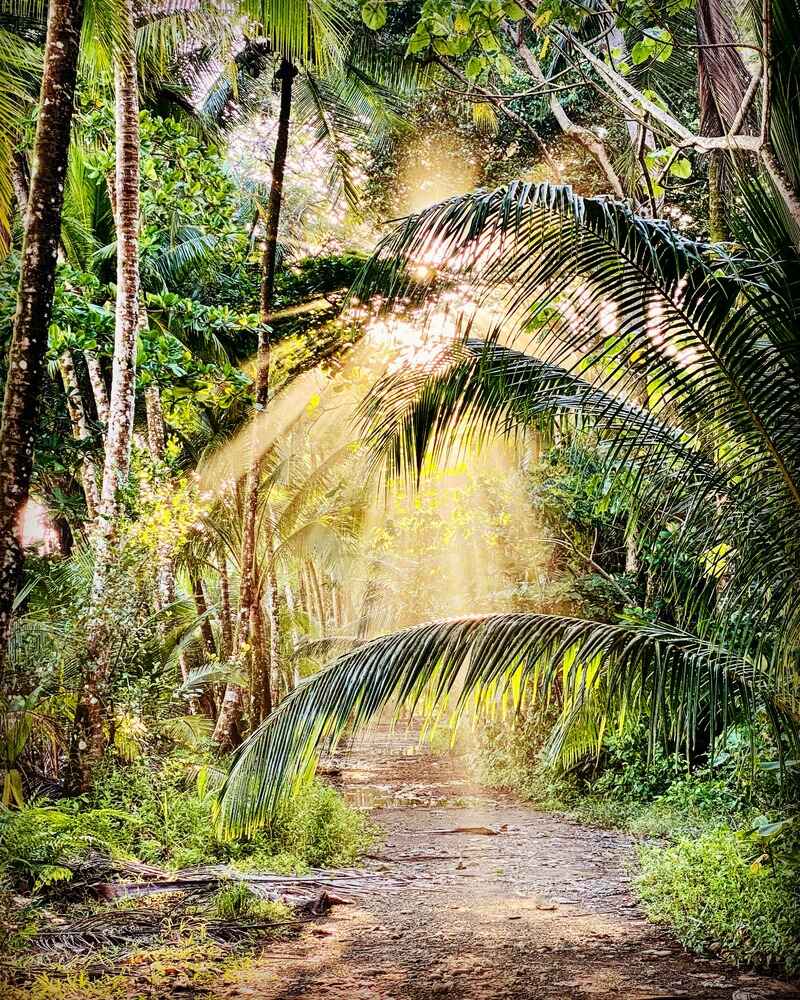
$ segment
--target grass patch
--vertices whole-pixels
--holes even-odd
[[[56,890],[71,879],[74,867],[91,852],[137,859],[172,871],[201,864],[228,863],[245,871],[302,872],[311,867],[351,866],[375,838],[367,817],[349,806],[335,790],[321,783],[313,783],[294,796],[271,822],[248,838],[221,840],[216,833],[210,796],[201,796],[173,761],[142,760],[125,765],[117,765],[101,776],[92,796],[52,803],[42,802],[17,810],[0,810],[0,877],[13,888],[34,894]]]
[[[800,877],[782,865],[775,869],[752,865],[741,842],[730,829],[722,828],[691,840],[685,839],[666,849],[650,846],[640,848],[641,873],[637,881],[638,890],[650,919],[670,925],[681,942],[692,950],[711,951],[738,965],[785,969],[790,975],[800,971]]]

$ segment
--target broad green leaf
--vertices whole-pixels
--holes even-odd
[[[381,28],[385,25],[387,18],[387,9],[384,0],[366,0],[361,9],[362,18],[367,27],[373,30],[377,30]]]
[[[688,179],[692,173],[692,166],[688,158],[680,157],[674,161],[670,167],[670,174],[681,179]]]
[[[505,15],[508,20],[514,21],[518,21],[522,19],[526,16],[523,8],[513,0],[511,0],[505,4]]]
[[[422,51],[430,46],[431,40],[430,35],[423,25],[419,25],[409,41],[407,52],[411,55]]]
[[[473,83],[479,78],[484,68],[484,62],[479,56],[474,56],[468,60],[465,70],[465,74],[470,82]]]

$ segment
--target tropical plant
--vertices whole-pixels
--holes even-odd
[[[596,745],[610,719],[632,713],[646,717],[653,737],[700,756],[732,720],[765,712],[785,747],[797,738],[799,699],[800,581],[797,540],[800,493],[797,245],[786,181],[800,172],[796,146],[783,140],[797,128],[798,110],[782,87],[762,94],[769,132],[758,147],[767,159],[774,154],[785,182],[775,182],[775,165],[762,160],[763,174],[739,173],[742,211],[734,221],[741,244],[701,244],[683,237],[663,221],[636,217],[626,205],[576,197],[569,188],[516,182],[498,191],[456,198],[408,220],[378,251],[370,283],[396,295],[409,293],[408,267],[424,261],[429,292],[455,276],[476,286],[498,320],[483,343],[467,339],[445,354],[435,371],[403,371],[381,382],[365,411],[374,445],[395,470],[420,475],[425,457],[440,455],[463,435],[474,442],[542,427],[592,426],[613,488],[624,496],[631,512],[629,528],[649,537],[664,527],[674,532],[677,548],[694,566],[694,586],[674,604],[670,619],[631,607],[617,624],[540,615],[492,615],[423,625],[377,639],[342,657],[292,695],[240,750],[222,795],[222,820],[232,829],[257,824],[313,762],[315,747],[350,724],[361,725],[388,703],[441,702],[458,691],[457,707],[521,693],[560,697],[561,717],[552,737],[556,750],[582,725],[587,745]],[[800,8],[791,0],[773,5],[775,59],[800,27]],[[780,66],[788,81],[797,78],[792,60]]]

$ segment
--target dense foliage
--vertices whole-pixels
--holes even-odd
[[[668,921],[685,944],[743,963],[797,971],[800,687],[800,321],[797,307],[800,200],[798,0],[579,4],[566,0],[145,4],[138,0],[11,2],[0,13],[0,377],[5,391],[0,449],[0,900],[9,913],[0,930],[19,949],[49,918],[84,911],[86,866],[134,863],[174,870],[214,863],[281,873],[355,863],[372,835],[368,823],[325,783],[310,783],[319,751],[388,710],[435,717],[450,712],[480,729],[485,778],[544,807],[670,842],[642,847],[639,892],[654,920]],[[189,921],[272,919],[250,892],[235,882]]]

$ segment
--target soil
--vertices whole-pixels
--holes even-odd
[[[679,997],[736,1000],[800,997],[798,986],[748,973],[714,959],[688,954],[665,930],[646,921],[630,887],[635,860],[634,841],[623,834],[581,826],[525,806],[508,797],[477,788],[464,777],[457,758],[419,750],[417,737],[382,730],[372,734],[332,770],[350,800],[367,810],[383,832],[365,865],[377,874],[409,880],[382,887],[348,905],[336,905],[327,918],[262,957],[217,995],[227,998],[256,996],[269,1000],[435,1000],[439,998],[569,1000],[594,997],[657,998]]]

